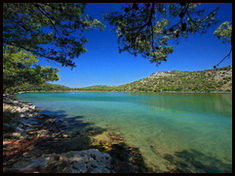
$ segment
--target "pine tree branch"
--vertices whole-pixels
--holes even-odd
[[[52,26],[55,30],[56,32],[60,37],[61,38],[62,38],[59,32],[55,26],[52,19],[50,18],[52,17],[50,17],[44,12],[42,7],[41,6],[37,4],[33,4],[42,14],[48,18]]]
[[[232,46],[229,52],[219,63],[214,66],[213,67],[213,68],[217,68],[219,65],[220,64],[227,58],[229,58],[232,52]]]

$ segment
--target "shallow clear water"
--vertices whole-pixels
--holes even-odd
[[[232,158],[232,94],[181,93],[141,93],[107,92],[42,92],[31,94],[22,94],[17,96],[19,99],[30,102],[36,105],[40,108],[44,108],[50,111],[46,112],[53,115],[62,115],[66,118],[81,116],[84,121],[94,123],[94,125],[110,129],[120,134],[124,137],[126,143],[139,148],[147,165],[153,168],[157,171],[167,171],[174,166],[185,168],[185,172],[189,171],[198,172],[231,172]]]

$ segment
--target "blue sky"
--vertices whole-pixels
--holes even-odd
[[[72,70],[70,68],[58,66],[52,63],[39,58],[40,62],[38,63],[44,66],[48,65],[50,66],[59,68],[60,81],[50,82],[53,83],[73,87],[83,87],[103,84],[116,86],[134,81],[146,77],[155,72],[175,70],[188,71],[211,69],[230,51],[230,44],[224,44],[213,35],[213,31],[224,21],[232,21],[232,3],[211,3],[201,4],[209,10],[213,10],[216,6],[220,6],[217,17],[221,20],[217,25],[210,27],[206,34],[194,34],[186,39],[181,39],[179,44],[174,46],[174,53],[169,55],[168,56],[168,61],[164,62],[158,66],[151,64],[147,59],[140,57],[142,56],[135,57],[126,52],[120,53],[118,51],[117,37],[111,29],[107,22],[102,20],[102,16],[106,13],[113,11],[117,11],[121,4],[111,3],[91,3],[87,5],[86,13],[93,17],[103,22],[106,26],[105,31],[90,31],[85,34],[89,42],[84,47],[89,51],[75,60],[77,67]],[[227,66],[232,64],[231,56],[230,59],[226,59],[219,67]]]

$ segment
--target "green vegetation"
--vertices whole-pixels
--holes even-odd
[[[88,41],[83,35],[86,30],[93,29],[103,30],[104,26],[101,22],[84,14],[86,5],[85,3],[3,3],[3,93],[12,92],[38,90],[50,91],[55,90],[75,90],[120,91],[188,91],[198,92],[203,91],[207,92],[216,91],[231,91],[231,77],[224,73],[218,76],[216,71],[211,70],[203,72],[171,72],[168,76],[164,76],[156,78],[152,76],[140,80],[135,82],[115,87],[103,85],[92,86],[84,88],[69,88],[64,86],[49,84],[44,82],[58,80],[58,69],[36,65],[38,56],[61,64],[72,68],[76,66],[73,60],[86,51],[84,44]],[[170,40],[177,41],[181,38],[197,32],[205,33],[207,28],[218,21],[216,18],[217,8],[205,15],[205,9],[199,9],[200,4],[196,3],[124,3],[120,11],[107,14],[105,18],[114,27],[117,34],[120,46],[120,52],[127,51],[136,56],[139,54],[153,62],[159,64],[163,61],[167,61],[167,55],[173,52],[173,47],[168,44]],[[232,25],[226,21],[220,25],[214,33],[223,42],[230,42],[232,34]],[[219,63],[215,67],[215,68],[226,58],[230,56],[232,49],[227,56]]]
[[[57,73],[59,69],[55,69],[48,66],[42,67],[44,66],[35,65],[38,61],[34,55],[29,52],[23,50],[13,46],[8,46],[8,45],[3,48],[3,91],[5,92],[11,88],[20,86],[26,83],[35,84],[39,84],[43,83],[47,81],[52,81],[60,79]]]
[[[74,90],[79,90],[94,91],[115,91],[116,89],[115,90],[116,87],[115,86],[107,85],[94,85],[96,86],[92,86],[81,88],[77,88]]]
[[[7,89],[5,93],[13,93],[25,91],[65,91],[74,90],[74,89],[64,86],[56,84],[44,83],[37,85],[39,84],[32,84],[27,83],[23,84],[19,86],[12,87],[8,89]]]
[[[231,42],[232,32],[232,24],[231,26],[230,22],[226,21],[222,23],[216,30],[215,32],[214,30],[214,35],[216,35],[218,39],[221,39],[223,43]]]
[[[83,32],[89,29],[98,29],[102,30],[104,26],[97,19],[93,19],[87,15],[83,15],[86,5],[85,3],[4,3],[3,6],[3,45],[11,45],[30,52],[36,56],[45,58],[59,63],[65,66],[75,67],[73,60],[86,51],[84,45],[88,40],[83,36]]]
[[[102,85],[98,85],[81,88],[70,88],[65,86],[54,84],[45,83],[38,85],[26,84],[8,89],[8,92],[31,91],[140,91],[149,92],[147,91],[156,92],[232,92],[232,66],[222,67],[223,68],[212,69],[201,71],[195,71],[191,72],[187,71],[167,71],[154,73],[147,77],[134,82],[118,86]]]
[[[91,18],[88,14],[85,14],[86,3],[3,3],[3,45],[15,46],[26,51],[30,52],[36,56],[44,58],[59,63],[63,66],[68,66],[72,68],[76,66],[73,59],[78,57],[87,51],[84,46],[87,41],[83,33],[90,29],[96,29],[103,30],[104,26],[101,22],[96,19]],[[167,61],[167,55],[173,53],[174,48],[168,44],[174,42],[178,43],[180,38],[185,38],[197,32],[205,33],[210,26],[219,22],[216,16],[218,8],[206,13],[206,9],[202,9],[199,3],[123,3],[122,8],[117,12],[113,12],[106,14],[105,19],[113,26],[118,38],[120,52],[127,51],[135,56],[139,54],[150,60],[150,62],[159,64],[163,61]],[[214,33],[216,35],[224,41],[231,41],[231,33],[232,27],[227,21],[222,23]]]
[[[197,32],[205,33],[210,26],[217,23],[219,21],[216,18],[218,8],[214,10],[207,14],[205,14],[205,9],[201,9],[199,3],[123,3],[121,11],[113,12],[106,15],[106,19],[110,24],[114,26],[114,29],[118,37],[119,47],[119,52],[127,51],[131,54],[135,56],[140,55],[145,58],[149,59],[151,63],[159,64],[163,61],[167,61],[167,55],[173,53],[174,49],[173,46],[168,46],[172,41],[176,41],[177,44],[180,38],[186,38],[190,35]]]
[[[116,87],[116,91],[145,91],[164,92],[168,91],[185,92],[214,92],[212,91],[219,92],[232,92],[232,66],[222,67],[222,68],[199,71],[187,72],[189,71],[169,71],[154,73],[148,77],[131,83],[126,84]]]

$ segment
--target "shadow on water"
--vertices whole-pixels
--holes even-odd
[[[88,123],[83,121],[84,116],[79,116],[67,117],[66,112],[61,110],[59,111],[42,111],[43,115],[44,116],[49,118],[49,120],[51,116],[56,118],[55,119],[55,120],[50,121],[42,126],[43,127],[48,128],[49,126],[49,130],[53,133],[54,132],[60,132],[69,136],[65,138],[61,137],[54,137],[52,136],[44,137],[39,141],[37,142],[36,146],[43,150],[44,150],[45,153],[57,153],[57,154],[66,152],[71,151],[78,151],[92,148],[91,143],[92,143],[91,138],[92,135],[96,135],[101,133],[105,131],[105,129],[99,127],[95,127],[93,123]]]
[[[35,132],[44,130],[48,132],[45,135],[38,137],[37,134],[26,137],[28,142],[35,140],[32,144],[31,149],[23,152],[18,152],[13,155],[4,155],[4,161],[13,159],[13,163],[17,161],[23,154],[28,153],[28,157],[39,157],[43,154],[51,154],[55,153],[58,154],[73,151],[78,151],[93,148],[98,149],[102,152],[107,152],[113,157],[114,172],[119,173],[134,173],[157,172],[162,172],[160,171],[154,171],[147,167],[141,154],[138,148],[128,145],[116,135],[108,140],[109,145],[100,143],[96,145],[93,145],[94,138],[91,137],[107,132],[107,129],[95,126],[93,123],[88,123],[83,121],[84,116],[67,117],[65,111],[48,111],[48,113],[44,115],[38,120],[42,122],[34,127]],[[182,150],[184,151],[177,152],[172,155],[166,154],[162,156],[167,162],[168,168],[169,169],[168,173],[172,172],[173,173],[232,173],[232,166],[221,161],[215,158],[195,150]],[[109,150],[105,149],[105,145],[111,146]],[[68,136],[63,137],[64,134]]]
[[[151,170],[147,167],[141,154],[138,148],[129,146],[122,141],[117,142],[115,138],[120,139],[120,135],[112,134],[112,138],[105,142],[109,143],[111,149],[109,150],[106,149],[104,144],[92,145],[93,139],[92,137],[103,133],[107,131],[106,129],[96,126],[92,123],[88,123],[83,121],[84,116],[66,117],[65,111],[59,110],[61,111],[42,111],[44,113],[52,115],[57,118],[57,122],[54,126],[61,126],[60,129],[68,134],[69,133],[71,137],[67,139],[63,139],[57,140],[51,139],[54,142],[51,142],[49,148],[43,140],[38,145],[41,147],[45,146],[44,150],[50,153],[62,153],[70,151],[75,151],[93,148],[99,149],[100,151],[109,153],[113,157],[114,172],[119,173],[136,173],[151,172]],[[60,123],[60,119],[64,121],[67,124],[64,126]],[[47,138],[45,141],[50,139]]]
[[[85,128],[90,125],[92,125],[91,123],[87,123],[82,121],[82,118],[83,120],[84,116],[75,116],[68,118],[67,119],[67,114],[66,116],[65,111],[59,110],[61,111],[55,111],[48,113],[48,111],[44,111],[42,112],[47,114],[46,115],[55,117],[56,118],[56,122],[55,125],[61,129],[59,130],[67,131],[72,130],[78,128],[76,129],[81,129]],[[64,124],[65,122],[65,126]]]
[[[224,163],[221,161],[215,158],[195,150],[182,150],[184,151],[177,152],[173,155],[165,154],[164,157],[170,164],[174,166],[171,170],[171,172],[182,173],[232,173],[232,165]]]
[[[114,171],[117,173],[152,173],[153,171],[151,168],[147,167],[141,154],[138,148],[134,147],[128,145],[123,142],[120,143],[112,145],[112,149],[108,152],[112,157],[114,160],[113,165],[114,163]]]
[[[79,151],[94,148],[99,150],[102,152],[106,152],[110,154],[113,159],[113,171],[116,173],[136,173],[151,172],[147,168],[145,164],[142,156],[138,148],[132,147],[126,144],[122,141],[117,142],[121,137],[115,134],[112,134],[113,138],[110,138],[108,142],[111,147],[108,151],[104,144],[93,144],[94,140],[93,136],[99,135],[105,133],[103,132],[112,133],[107,131],[107,129],[95,126],[93,123],[88,123],[83,121],[84,116],[80,116],[68,117],[67,116],[65,111],[59,110],[61,111],[41,111],[41,117],[37,119],[39,121],[38,125],[34,125],[33,130],[33,134],[25,136],[25,140],[23,143],[23,145],[30,142],[30,147],[26,150],[17,149],[17,152],[14,154],[4,154],[4,160],[7,164],[4,169],[4,172],[19,172],[17,171],[11,170],[12,165],[20,159],[25,157],[30,158],[35,158],[40,157],[45,154],[59,154],[71,151]],[[40,133],[40,136],[37,135]],[[26,131],[29,129],[25,129]]]

